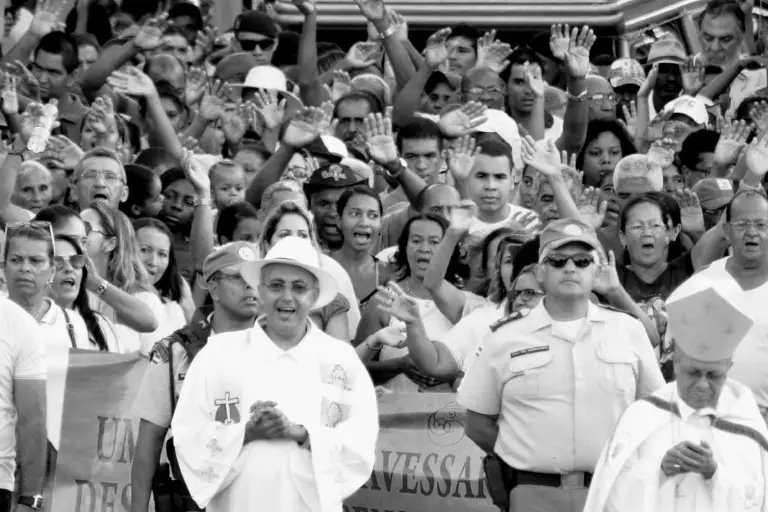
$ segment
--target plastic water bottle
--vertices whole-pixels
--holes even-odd
[[[58,102],[56,99],[51,99],[47,104],[43,106],[43,115],[39,117],[30,137],[27,144],[27,149],[36,153],[42,153],[46,148],[47,142],[51,132],[54,123],[58,116],[58,110],[57,106]]]

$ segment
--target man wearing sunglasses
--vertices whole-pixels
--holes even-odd
[[[256,65],[270,65],[277,46],[278,27],[269,15],[263,12],[252,10],[240,14],[235,21],[234,26],[235,40],[237,51],[248,52],[256,58]]]
[[[633,401],[660,388],[664,382],[645,329],[639,321],[626,314],[596,305],[590,301],[591,292],[602,288],[623,291],[620,286],[606,286],[606,269],[600,266],[601,246],[593,229],[581,220],[561,219],[552,222],[542,230],[536,276],[546,293],[544,299],[530,311],[522,310],[492,325],[490,334],[484,339],[476,360],[467,372],[459,391],[458,402],[467,408],[468,420],[466,432],[475,443],[501,463],[510,510],[530,510],[535,507],[548,510],[581,510],[600,454],[622,413]]]

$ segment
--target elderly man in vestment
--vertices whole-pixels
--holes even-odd
[[[711,287],[668,305],[669,325],[675,340],[673,360],[677,379],[653,394],[632,404],[621,418],[613,435],[599,459],[585,507],[585,512],[712,512],[765,511],[768,507],[768,431],[750,389],[727,376],[735,350],[754,322],[739,312]]]
[[[367,481],[374,466],[378,423],[376,397],[370,377],[351,345],[328,336],[308,319],[310,311],[331,302],[338,290],[332,276],[321,268],[317,251],[304,238],[288,237],[275,244],[263,260],[246,263],[241,270],[241,285],[258,288],[262,316],[252,329],[212,336],[190,366],[171,426],[181,471],[193,499],[210,512],[260,510],[272,512],[342,512],[342,501]]]

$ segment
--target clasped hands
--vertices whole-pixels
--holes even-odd
[[[665,475],[670,477],[685,473],[699,473],[707,480],[713,477],[717,469],[717,465],[711,447],[707,442],[703,441],[698,445],[689,441],[685,441],[678,444],[672,448],[666,453],[661,462],[661,468]]]
[[[258,440],[292,440],[301,444],[307,439],[308,433],[305,428],[290,421],[277,407],[277,403],[273,401],[258,401],[251,405],[250,411],[251,416],[246,425],[245,434],[245,443]]]

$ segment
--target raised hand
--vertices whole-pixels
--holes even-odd
[[[654,64],[651,70],[646,77],[638,92],[638,98],[648,98],[653,90],[655,86],[658,76],[658,65]]]
[[[302,148],[314,141],[320,134],[325,120],[325,115],[322,109],[314,107],[305,107],[296,113],[286,129],[282,139],[283,144],[296,149]]]
[[[478,40],[477,45],[477,58],[476,67],[483,67],[491,70],[498,74],[502,72],[509,64],[508,59],[512,52],[511,46],[496,39],[496,30],[491,30]]]
[[[52,32],[64,29],[65,25],[60,19],[61,10],[64,6],[64,2],[57,2],[53,0],[45,0],[38,8],[29,26],[29,31],[34,35],[38,37],[42,37]]]
[[[600,228],[605,220],[607,209],[607,201],[600,201],[600,191],[592,187],[587,187],[582,193],[577,204],[578,209],[581,216],[582,220],[590,225],[596,230]]]
[[[672,139],[661,139],[653,142],[646,155],[654,162],[663,168],[666,168],[674,162],[674,158],[676,151],[677,142]]]
[[[328,94],[332,101],[336,102],[342,97],[352,91],[351,79],[350,74],[343,70],[333,70],[333,81],[330,87],[326,86]]]
[[[674,196],[678,203],[681,209],[681,222],[683,231],[687,233],[701,234],[706,231],[703,213],[698,197],[695,193],[688,189],[681,191],[675,191]]]
[[[42,104],[35,102],[30,102],[21,117],[21,121],[20,134],[22,141],[26,144],[31,136],[33,130],[37,124],[39,119],[43,117],[44,113]]]
[[[366,42],[361,41],[354,44],[348,52],[346,58],[351,68],[358,69],[366,68],[376,64],[376,59],[382,48],[378,42]]]
[[[202,64],[208,56],[212,53],[214,46],[214,42],[218,35],[215,27],[210,26],[204,30],[198,31],[194,47],[192,53],[192,62],[198,64]]]
[[[715,149],[714,158],[715,165],[729,167],[735,164],[738,159],[741,152],[744,147],[753,127],[745,121],[741,120],[725,124]]]
[[[134,46],[140,50],[145,52],[152,51],[158,48],[162,45],[162,40],[164,28],[167,24],[167,14],[165,15],[153,18],[144,23],[138,33],[134,36],[133,41]]]
[[[47,144],[46,153],[58,161],[63,169],[71,170],[75,168],[82,158],[84,151],[70,139],[63,135],[58,135],[49,137]]]
[[[622,111],[624,116],[624,120],[619,120],[619,122],[625,129],[632,139],[634,137],[636,132],[637,118],[637,109],[635,100],[632,100],[628,107],[626,104],[622,104]]]
[[[280,128],[285,115],[286,99],[279,100],[276,90],[268,91],[260,90],[253,99],[253,103],[260,115],[266,129],[271,131]]]
[[[17,90],[20,94],[37,102],[41,102],[40,91],[40,86],[38,81],[25,65],[21,61],[17,60],[13,62],[6,64],[6,71],[16,76],[16,84]]]
[[[542,174],[547,177],[552,177],[561,175],[561,157],[551,139],[537,142],[530,136],[526,136],[521,139],[522,145],[522,156],[523,162]]]
[[[599,266],[593,281],[593,290],[599,294],[604,296],[608,296],[622,289],[622,286],[617,271],[615,257],[613,251],[608,251],[608,262],[598,262]]]
[[[97,98],[92,104],[89,112],[87,116],[91,123],[91,128],[97,133],[96,142],[97,145],[103,145],[115,148],[119,137],[115,112],[112,100],[107,96],[103,96]]]
[[[306,16],[313,14],[316,10],[315,0],[292,0],[292,2],[303,15]]]
[[[181,166],[187,179],[193,187],[197,195],[202,197],[210,195],[210,179],[206,167],[195,159],[193,152],[186,148],[182,150]]]
[[[196,105],[200,102],[208,87],[208,78],[203,68],[199,67],[191,67],[187,74],[186,80],[185,101],[188,106]]]
[[[762,182],[768,170],[768,133],[760,139],[756,138],[747,146],[745,157],[745,164],[747,168],[747,173],[753,177],[753,182]]]
[[[420,319],[420,313],[418,304],[415,299],[406,294],[396,283],[390,282],[386,287],[382,286],[377,287],[379,292],[376,296],[378,303],[377,308],[387,313],[408,325],[415,323]]]
[[[2,76],[2,110],[4,115],[11,115],[18,114],[20,106],[19,105],[18,96],[16,88],[16,79],[15,75],[3,73]]]
[[[570,26],[567,24],[564,25],[558,24],[551,25],[550,49],[554,57],[562,61],[565,61],[565,55],[569,48],[570,44]]]
[[[704,84],[705,72],[704,67],[700,61],[694,56],[690,56],[681,67],[684,94],[695,96],[702,88]]]
[[[402,41],[408,40],[408,27],[407,20],[401,15],[395,11],[387,8],[387,14],[389,25],[396,28],[395,37]]]
[[[456,233],[462,234],[466,234],[474,223],[477,213],[477,206],[473,201],[465,199],[466,200],[461,200],[459,204],[450,208],[449,217],[449,230]]]
[[[530,89],[537,98],[543,98],[545,90],[545,83],[542,76],[542,72],[540,66],[531,66],[527,61],[524,65],[524,77],[526,86],[530,88]]]
[[[596,37],[593,30],[586,25],[580,29],[574,28],[570,35],[568,48],[564,55],[564,60],[570,76],[577,78],[585,78],[589,70],[589,57],[590,51],[596,40]]]
[[[365,18],[375,24],[378,22],[380,23],[384,21],[387,14],[387,11],[384,2],[381,0],[354,0],[356,4]]]
[[[451,28],[443,28],[430,36],[427,42],[425,52],[425,59],[428,66],[433,69],[437,68],[445,62],[448,58],[447,40],[451,33]]]
[[[205,121],[212,122],[224,117],[226,103],[229,103],[229,94],[230,90],[228,85],[221,81],[216,80],[211,86],[208,92],[204,93],[199,109],[199,114]]]
[[[177,136],[183,148],[190,151],[195,154],[202,154],[203,152],[199,145],[199,141],[193,137],[189,136],[185,136],[180,132]]]
[[[762,100],[753,104],[749,112],[749,117],[756,127],[756,136],[761,139],[764,134],[768,133],[768,102]]]
[[[474,139],[468,135],[463,135],[447,152],[447,166],[456,181],[460,182],[465,181],[469,178],[478,152]]]
[[[364,120],[365,127],[364,131],[366,140],[365,147],[370,158],[377,164],[385,167],[398,161],[399,156],[392,132],[392,127],[391,120],[388,116],[377,113],[375,114],[371,113]]]
[[[456,137],[467,134],[487,121],[485,114],[487,108],[484,104],[474,101],[470,101],[458,109],[453,110],[441,116],[438,124],[443,134],[447,137]]]
[[[117,92],[122,94],[143,97],[148,97],[156,93],[156,89],[153,80],[137,68],[133,67],[129,67],[123,71],[114,71],[107,79],[108,84]]]
[[[247,130],[248,123],[242,114],[242,107],[238,105],[239,106],[233,106],[226,109],[222,118],[222,130],[227,141],[232,144],[239,144],[241,141]]]

